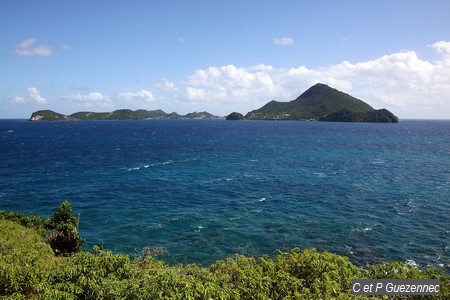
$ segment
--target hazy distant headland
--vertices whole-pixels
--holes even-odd
[[[280,102],[273,100],[260,108],[249,112],[245,116],[237,112],[232,113],[226,117],[222,117],[211,114],[207,112],[195,112],[184,115],[180,115],[175,112],[167,113],[161,110],[146,110],[142,109],[133,111],[129,109],[116,110],[112,112],[77,112],[70,115],[66,115],[55,112],[51,110],[42,110],[34,112],[29,121],[59,121],[82,120],[135,120],[158,119],[221,119],[225,118],[228,120],[306,120],[323,121],[346,122],[366,122],[397,123],[399,118],[386,109],[375,109],[365,102],[350,95],[328,86],[324,84],[318,83],[307,90],[294,100],[287,102]]]

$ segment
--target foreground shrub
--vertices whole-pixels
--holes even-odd
[[[131,261],[129,256],[100,250],[96,245],[93,252],[80,252],[67,256],[56,256],[50,247],[36,230],[20,226],[24,216],[18,216],[17,223],[7,220],[0,220],[0,298],[11,299],[190,299],[355,299],[373,299],[369,297],[351,295],[351,279],[362,278],[392,278],[396,279],[419,278],[433,278],[441,280],[441,297],[379,297],[379,299],[450,299],[449,277],[440,270],[420,270],[416,267],[397,262],[370,266],[364,271],[352,264],[346,257],[326,252],[318,252],[314,249],[301,250],[296,248],[286,252],[280,252],[274,259],[264,256],[260,258],[248,257],[240,255],[218,261],[208,268],[203,268],[196,265],[180,265],[170,266],[149,256]],[[61,205],[61,210],[53,215],[54,224],[70,224],[69,228],[75,224],[67,205]]]
[[[12,299],[31,298],[37,297],[40,295],[47,295],[51,298],[58,299],[62,294],[55,290],[49,278],[56,272],[58,262],[54,255],[52,250],[49,245],[45,243],[41,235],[34,230],[22,226],[11,221],[1,220],[0,223],[0,296],[11,296]]]
[[[42,237],[46,237],[47,235],[47,230],[45,227],[45,221],[43,220],[38,216],[27,216],[25,215],[21,212],[9,211],[11,212],[0,210],[0,220],[7,220],[12,221],[21,225],[25,227],[35,229]]]
[[[84,240],[77,232],[78,220],[72,214],[72,206],[68,201],[64,201],[60,206],[60,209],[52,214],[52,217],[48,220],[46,220],[46,228],[51,231],[48,240],[56,255],[69,255],[73,253],[81,251]]]
[[[343,294],[351,294],[351,284],[353,279],[362,277],[362,272],[347,259],[349,258],[326,252],[319,253],[314,249],[308,249],[301,251],[298,247],[288,252],[281,252],[277,257],[275,263],[280,268],[292,276],[302,281],[304,287],[302,290],[303,297],[320,298],[336,297]]]

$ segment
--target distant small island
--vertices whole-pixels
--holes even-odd
[[[29,120],[32,121],[69,121],[92,120],[136,120],[159,119],[222,119],[222,117],[213,115],[205,111],[203,112],[194,112],[184,115],[180,115],[174,112],[170,113],[167,113],[161,110],[146,110],[142,109],[133,111],[129,109],[121,109],[110,112],[78,112],[68,115],[61,114],[51,110],[42,110],[33,112]]]
[[[376,110],[363,101],[324,84],[318,83],[307,90],[296,99],[289,102],[280,102],[273,100],[269,102],[261,108],[251,111],[244,116],[240,113],[234,112],[226,117],[227,120],[307,120],[322,121],[345,122],[369,122],[392,123],[396,123],[400,120],[396,116],[386,109],[382,109]]]
[[[161,110],[148,110],[140,109],[135,111],[128,109],[122,109],[111,112],[77,112],[70,115],[61,114],[51,110],[41,110],[33,113],[29,121],[61,121],[94,120],[136,120],[159,119],[214,119],[239,120],[307,120],[337,122],[363,122],[396,123],[399,121],[398,117],[386,109],[375,109],[365,102],[352,96],[324,84],[318,83],[311,87],[297,98],[289,102],[280,102],[273,100],[269,102],[261,108],[251,111],[244,116],[240,113],[234,112],[225,117],[216,116],[206,112],[195,112],[184,115],[180,115],[174,112],[168,113]]]

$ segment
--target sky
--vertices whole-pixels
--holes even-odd
[[[450,1],[428,0],[376,0],[306,1],[180,0],[126,1],[0,0],[0,118],[29,118],[33,111],[49,109],[66,114],[82,111],[104,112],[122,108],[173,111],[182,114],[195,111],[204,111],[223,116],[235,111],[245,114],[264,105],[271,100],[290,101],[319,81],[356,97],[377,108],[387,108],[401,119],[450,119]]]

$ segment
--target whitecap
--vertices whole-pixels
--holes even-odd
[[[407,259],[405,262],[406,265],[411,266],[418,266],[418,265],[415,261],[411,259]]]
[[[372,161],[372,164],[383,164],[386,162],[384,160],[380,159],[374,159],[376,160]]]
[[[164,228],[166,226],[163,224],[158,224],[156,225],[151,225],[147,226],[147,230],[151,230],[160,229]]]
[[[125,170],[129,172],[138,170],[141,168],[139,167],[134,167],[132,168],[125,168]]]
[[[372,230],[372,228],[370,227],[362,227],[358,228],[353,228],[352,231],[355,232],[368,232]]]
[[[264,197],[260,199],[259,198],[259,202],[263,202],[267,199]]]
[[[346,250],[347,248],[348,253],[353,254],[355,253],[352,251],[352,247],[350,246],[345,245]]]
[[[327,176],[327,174],[320,172],[314,172],[314,176],[315,175],[320,178],[328,177]]]

